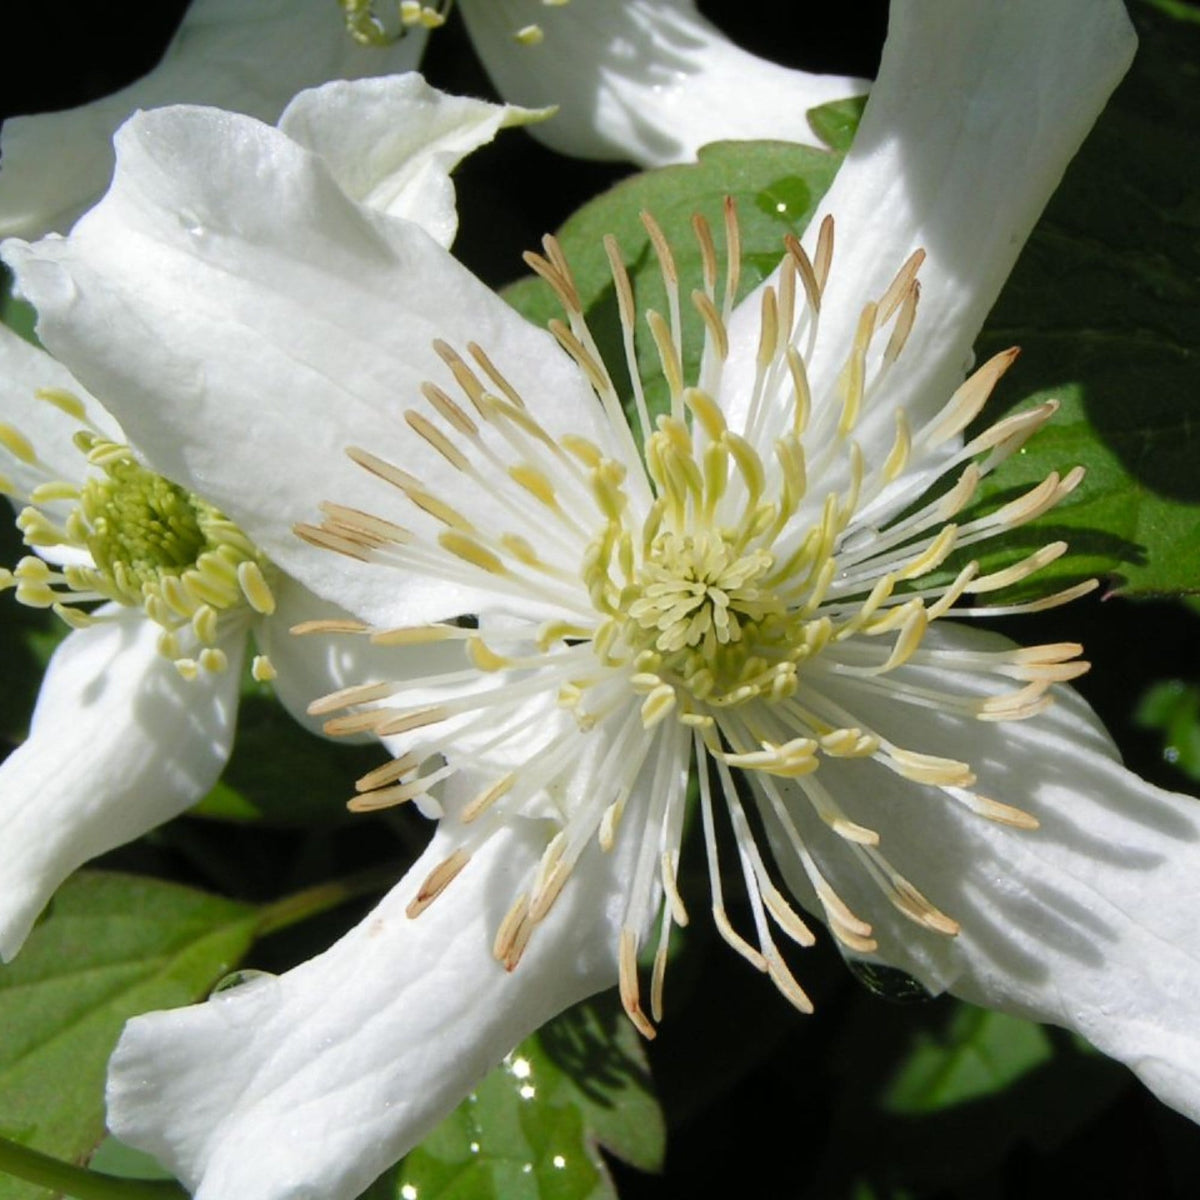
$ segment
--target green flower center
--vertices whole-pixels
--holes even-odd
[[[29,501],[16,520],[29,548],[57,551],[68,562],[58,569],[37,555],[24,557],[14,570],[0,572],[0,588],[15,587],[17,601],[33,607],[51,608],[72,627],[84,627],[102,618],[79,605],[109,601],[140,609],[161,627],[160,649],[188,677],[201,669],[222,670],[226,660],[217,643],[227,622],[273,611],[275,603],[268,580],[273,570],[242,531],[212,505],[140,464],[129,447],[84,429],[73,438],[90,468],[81,486],[48,477],[23,498]],[[31,446],[12,431],[4,445],[31,466],[42,466]],[[39,393],[39,397],[82,417],[78,400]],[[255,674],[269,679],[270,665],[256,659]]]
[[[86,525],[85,540],[97,569],[127,603],[140,603],[144,585],[154,586],[164,574],[179,576],[208,550],[215,549],[223,539],[218,526],[225,521],[216,509],[185,490],[148,470],[130,458],[121,458],[108,464],[104,476],[89,478],[81,493],[79,511]]]

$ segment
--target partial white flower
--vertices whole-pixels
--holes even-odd
[[[1133,33],[1117,0],[896,5],[881,75],[852,151],[803,247],[790,243],[776,277],[736,306],[736,223],[696,227],[707,271],[696,299],[705,341],[698,374],[682,373],[682,297],[642,321],[614,247],[613,280],[628,338],[653,337],[672,399],[665,421],[626,423],[553,240],[535,264],[561,295],[568,319],[549,336],[528,326],[412,226],[348,203],[321,162],[254,123],[179,110],[145,115],[125,128],[114,189],[67,240],[5,247],[49,343],[92,386],[138,417],[149,460],[172,477],[196,481],[286,569],[357,616],[328,632],[395,649],[397,667],[316,704],[332,732],[371,731],[389,740],[398,757],[359,781],[360,808],[435,796],[446,812],[431,848],[368,921],[323,956],[255,990],[130,1023],[111,1065],[110,1122],[119,1136],[155,1154],[203,1198],[350,1197],[419,1139],[480,1076],[556,1005],[611,981],[645,1033],[658,1013],[663,957],[643,980],[637,951],[686,917],[675,888],[687,771],[696,763],[715,917],[725,936],[802,1008],[807,1003],[780,946],[812,937],[779,881],[825,921],[846,952],[900,965],[930,986],[1078,1029],[1184,1112],[1200,1115],[1200,1054],[1191,999],[1200,983],[1196,906],[1200,828],[1193,801],[1152,788],[1127,771],[1084,703],[1060,683],[1080,670],[1075,643],[1021,649],[943,618],[1013,610],[987,598],[1062,553],[1054,542],[1008,570],[984,575],[969,557],[951,579],[934,573],[946,558],[1067,499],[1079,476],[1068,470],[983,518],[962,515],[981,477],[1052,416],[1053,404],[1009,417],[964,445],[961,436],[1009,362],[1002,354],[963,383],[972,340],[1039,212],[1133,52]],[[738,864],[754,918],[735,930],[724,911],[719,858]],[[325,519],[296,541],[289,528],[321,498]],[[670,297],[675,293],[669,249],[650,225]],[[289,396],[290,421],[262,409],[262,395]]]
[[[570,5],[546,7],[540,0],[462,0],[462,10],[476,47],[503,96],[519,104],[560,107],[554,121],[534,133],[558,151],[585,157],[627,160],[646,166],[691,159],[702,142],[738,137],[771,137],[819,145],[804,115],[810,107],[867,92],[868,81],[785,69],[739,49],[696,13],[694,0],[580,0]],[[406,5],[403,37],[384,36],[364,45],[344,32],[334,0],[194,0],[161,62],[146,77],[112,95],[71,110],[7,119],[0,142],[0,235],[38,236],[51,230],[64,231],[104,193],[112,174],[112,134],[134,111],[178,103],[208,104],[274,122],[295,93],[331,79],[355,79],[411,70],[419,64],[429,31],[446,5]],[[362,3],[342,4],[361,13]]]
[[[84,861],[136,836],[187,808],[212,785],[228,757],[234,730],[240,669],[249,634],[259,651],[251,668],[259,680],[273,680],[283,702],[311,727],[303,706],[319,691],[364,669],[361,650],[290,638],[285,631],[301,620],[341,613],[275,566],[235,524],[199,495],[149,469],[137,451],[138,417],[126,413],[126,433],[62,365],[0,325],[0,489],[22,506],[17,522],[32,553],[0,577],[0,589],[13,588],[20,603],[52,608],[74,629],[50,663],[27,741],[0,766],[0,957],[13,956],[57,884]],[[417,220],[444,246],[451,242],[456,224],[450,168],[503,125],[526,119],[525,111],[439,94],[415,74],[333,85],[299,95],[282,117],[280,138],[320,156],[346,197]],[[285,419],[284,397],[262,399]]]
[[[0,139],[0,235],[37,236],[52,229],[64,231],[104,193],[113,172],[112,135],[135,110],[177,103],[212,104],[274,122],[296,93],[333,79],[383,75],[412,69],[419,61],[426,33],[419,30],[385,48],[361,46],[344,34],[334,0],[194,0],[159,64],[142,79],[100,100],[68,110],[6,119]]]
[[[740,49],[697,12],[695,0],[577,0],[549,6],[541,0],[460,0],[461,11],[477,50],[498,90],[507,100],[531,106],[559,105],[557,118],[531,130],[535,137],[563,153],[598,159],[631,160],[645,167],[691,160],[700,146],[717,140],[766,138],[820,145],[806,117],[811,108],[869,92],[869,80],[786,69]]]

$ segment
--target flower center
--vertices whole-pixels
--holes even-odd
[[[923,804],[935,822],[952,806],[1015,829],[1036,829],[1036,816],[979,792],[970,760],[938,753],[956,727],[970,752],[973,724],[1025,720],[1051,704],[1050,686],[1086,671],[1075,642],[1014,649],[929,629],[945,615],[971,619],[1048,608],[1092,590],[1089,580],[1033,601],[977,602],[1027,579],[1062,555],[1066,543],[1051,542],[1011,565],[988,570],[973,556],[952,564],[951,555],[1032,521],[1070,494],[1083,474],[1075,468],[989,510],[971,509],[980,481],[1054,414],[1054,401],[1008,416],[970,439],[961,438],[1016,352],[990,358],[933,413],[915,422],[886,396],[915,319],[922,251],[914,251],[879,298],[865,301],[838,371],[810,376],[833,253],[833,221],[822,222],[812,256],[790,239],[776,277],[760,291],[758,344],[731,345],[740,240],[732,204],[725,205],[726,287],[710,228],[695,218],[704,288],[690,297],[706,328],[694,375],[686,373],[678,269],[660,228],[643,215],[667,294],[668,315],[644,314],[670,396],[670,411],[652,421],[640,373],[634,291],[614,241],[607,240],[638,436],[589,328],[566,257],[553,238],[528,262],[558,295],[568,319],[549,328],[589,382],[608,423],[596,440],[541,424],[556,411],[553,395],[525,397],[480,346],[435,344],[459,395],[425,384],[428,412],[410,408],[404,418],[434,456],[418,449],[405,465],[447,463],[464,481],[462,510],[411,473],[356,447],[349,457],[403,495],[407,525],[327,501],[321,524],[296,527],[307,542],[354,558],[469,586],[499,613],[483,608],[477,629],[449,622],[381,629],[348,620],[311,621],[301,631],[364,635],[381,645],[463,642],[468,667],[350,685],[311,704],[331,736],[369,732],[394,740],[395,759],[356,782],[359,812],[423,798],[457,772],[485,787],[447,816],[459,844],[425,879],[407,908],[414,918],[440,895],[506,820],[534,817],[555,829],[495,933],[494,956],[511,971],[592,842],[608,853],[622,837],[635,858],[619,938],[621,1002],[641,1032],[654,1036],[672,927],[689,919],[676,881],[690,795],[698,800],[715,922],[721,935],[804,1012],[812,1008],[776,943],[772,926],[801,947],[814,937],[775,879],[800,879],[849,955],[877,953],[875,929],[834,887],[849,866],[887,906],[922,930],[953,937],[960,927],[889,860],[877,817],[909,821]],[[720,810],[724,808],[751,913],[754,941],[736,930],[724,906]],[[637,953],[656,912],[661,917],[647,1013],[642,1004]]]
[[[783,601],[762,579],[774,565],[774,556],[762,548],[744,552],[721,535],[707,531],[694,534],[662,534],[654,541],[633,585],[623,593],[620,606],[627,615],[623,639],[637,653],[636,664],[641,673],[656,678],[655,687],[670,688],[672,704],[679,688],[687,694],[686,711],[693,711],[699,702],[719,706],[739,704],[769,689],[781,693],[794,687],[794,665],[789,650],[796,640]]]
[[[105,618],[78,605],[106,602],[140,608],[162,628],[159,648],[186,677],[227,666],[218,642],[230,620],[243,620],[250,611],[269,615],[275,604],[268,579],[273,570],[242,531],[212,505],[143,466],[127,445],[111,440],[93,428],[80,429],[73,438],[89,469],[81,484],[55,479],[26,438],[6,425],[2,444],[39,482],[25,492],[12,480],[3,479],[3,491],[26,502],[16,521],[26,544],[46,557],[25,556],[13,571],[0,571],[0,588],[15,587],[17,601],[33,607],[50,608],[73,628],[85,627]],[[82,401],[65,393],[42,391],[37,396],[86,423]],[[270,666],[256,660],[256,674],[269,679]]]
[[[104,474],[87,479],[74,517],[77,531],[91,553],[97,570],[116,598],[129,605],[141,603],[144,586],[155,587],[163,575],[178,576],[197,561],[202,554],[220,544],[219,523],[224,520],[212,506],[136,463],[126,448],[109,443],[107,449],[112,456],[104,461]],[[94,448],[98,440],[91,435],[77,435],[77,444],[86,452]]]
[[[761,549],[742,555],[721,536],[702,532],[698,535],[666,533],[656,540],[635,584],[623,602],[632,628],[643,630],[654,649],[670,656],[672,661],[699,648],[702,657],[710,658],[722,647],[752,643],[759,624],[770,614],[783,612],[783,607],[770,591],[754,585],[773,564],[773,557]]]
[[[386,47],[405,35],[412,28],[433,30],[445,25],[454,0],[436,0],[432,3],[426,3],[421,0],[397,0],[393,11],[386,11],[382,17],[374,0],[338,0],[344,16],[346,30],[350,37],[361,45]],[[538,46],[544,41],[544,31],[539,24],[527,24],[512,29],[512,39],[522,46]],[[543,5],[550,8],[566,6],[571,0],[542,0]]]

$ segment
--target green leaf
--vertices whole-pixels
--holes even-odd
[[[11,271],[5,266],[0,265],[0,321],[35,345],[40,345],[35,335],[36,311],[28,303],[14,295],[12,287],[13,279]]]
[[[984,418],[993,421],[1008,398],[1025,396],[1029,405],[1054,395],[1064,406],[1049,427],[991,477],[987,494],[993,502],[1022,490],[1050,472],[1081,464],[1089,471],[1079,491],[1039,521],[1007,539],[1008,558],[1063,535],[1072,552],[1038,577],[1047,590],[1093,573],[1108,576],[1114,590],[1133,596],[1200,591],[1200,417],[1200,200],[1196,185],[1194,136],[1200,124],[1200,29],[1177,24],[1160,12],[1136,8],[1141,45],[1133,67],[1066,176],[991,315],[979,348],[982,357],[1017,343],[1023,354],[999,388]],[[984,561],[985,570],[1004,561],[994,554]]]
[[[378,746],[332,745],[302,728],[261,685],[255,684],[251,693],[242,696],[233,752],[220,781],[192,811],[193,815],[237,822],[263,822],[276,827],[322,826],[354,820],[346,808],[346,800],[353,794],[352,781],[382,760]]]
[[[126,1020],[137,1013],[180,1005],[203,997],[250,945],[257,917],[251,908],[175,885],[149,879],[87,872],[75,876],[59,890],[49,911],[16,960],[0,971],[0,1133],[16,1142],[68,1160],[81,1160],[98,1144],[103,1132],[103,1091],[106,1061]],[[0,1200],[45,1200],[48,1192],[0,1175]]]
[[[562,1075],[562,1095],[580,1107],[589,1135],[617,1158],[648,1173],[662,1169],[665,1150],[665,1124],[648,1070],[642,1041],[624,1014],[613,993],[575,1006],[541,1029],[535,1040]]]
[[[392,1174],[394,1198],[410,1200],[616,1200],[598,1145],[634,1165],[648,1171],[661,1168],[665,1141],[665,1122],[650,1089],[648,1072],[637,1036],[608,996],[571,1009],[517,1048]]]
[[[736,201],[742,243],[742,272],[738,295],[742,297],[775,268],[784,251],[784,235],[802,233],[841,162],[839,154],[778,142],[715,143],[700,149],[698,163],[668,167],[632,176],[582,208],[556,234],[570,263],[587,321],[624,400],[629,394],[614,287],[602,239],[609,233],[616,237],[631,278],[638,313],[653,309],[666,314],[666,291],[640,212],[650,212],[670,243],[680,279],[685,375],[693,377],[698,365],[703,324],[686,298],[702,284],[701,255],[692,227],[693,214],[702,214],[712,228],[717,247],[724,246],[723,207],[727,196]],[[506,300],[539,326],[563,314],[549,287],[538,279],[525,279],[505,289]],[[639,336],[638,367],[652,411],[664,411],[668,393],[651,338]]]
[[[1129,1087],[1129,1072],[1068,1034],[943,997],[921,1007],[885,1005],[865,996],[845,1005],[845,1016],[828,1058],[835,1074],[826,1101],[832,1115],[823,1153],[811,1166],[809,1197],[850,1197],[866,1181],[879,1195],[960,1196],[992,1194],[972,1187],[1019,1152],[1030,1178],[1037,1169],[1036,1156],[1053,1155]]]
[[[922,1034],[886,1091],[882,1104],[889,1112],[911,1115],[930,1113],[998,1092],[1053,1057],[1052,1045],[1043,1027],[1005,1014],[963,1005],[958,1008],[943,1035]]]
[[[1162,12],[1178,20],[1200,24],[1200,7],[1197,7],[1195,0],[1145,0],[1145,2],[1157,8]]]
[[[831,102],[809,110],[807,114],[807,120],[814,133],[832,149],[841,153],[848,151],[858,127],[867,99],[865,95]]]
[[[1155,684],[1143,695],[1135,712],[1135,721],[1140,727],[1160,730],[1163,735],[1163,758],[1195,779],[1200,780],[1200,686],[1179,680],[1167,680]]]
[[[147,1154],[128,1146],[109,1133],[89,1159],[89,1169],[128,1179],[163,1180],[173,1178],[157,1161]]]

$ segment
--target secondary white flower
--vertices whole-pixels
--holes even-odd
[[[691,160],[700,146],[716,140],[766,138],[820,145],[807,121],[807,110],[829,102],[867,94],[870,81],[844,76],[814,74],[782,67],[742,50],[697,13],[695,0],[577,0],[548,6],[543,0],[460,0],[460,8],[477,50],[498,90],[508,100],[530,106],[559,105],[557,118],[531,130],[535,137],[563,153],[592,158],[628,160],[646,167]],[[513,37],[513,30],[533,32],[523,45]]]
[[[689,160],[702,142],[735,137],[771,137],[818,144],[804,116],[809,107],[867,92],[868,81],[788,70],[740,50],[697,14],[693,0],[588,0],[549,9],[539,0],[463,0],[462,9],[477,49],[504,96],[520,104],[561,106],[557,118],[537,135],[558,151],[588,157],[627,159],[643,165]],[[418,66],[428,34],[430,6],[411,5],[404,36],[361,46],[342,30],[334,0],[194,0],[160,64],[143,79],[99,101],[61,112],[11,118],[4,122],[0,174],[0,235],[37,236],[52,229],[64,231],[103,194],[111,176],[113,133],[135,110],[179,103],[210,104],[273,121],[297,92],[330,79],[388,75]],[[527,31],[536,19],[545,23],[545,39],[537,44]]]
[[[333,0],[194,0],[159,64],[145,77],[107,97],[69,110],[6,119],[0,139],[0,235],[36,236],[52,229],[64,231],[104,193],[112,173],[112,134],[135,110],[176,103],[214,104],[274,122],[296,93],[329,80],[388,74],[416,67],[425,35],[420,30],[384,49],[359,45],[343,33]]]
[[[179,813],[211,787],[228,757],[234,730],[240,668],[249,633],[259,649],[253,668],[301,718],[313,693],[364,668],[359,653],[299,642],[285,634],[294,622],[331,608],[270,562],[240,529],[200,496],[148,469],[114,420],[62,366],[0,325],[0,489],[23,506],[17,523],[33,553],[0,576],[0,588],[15,588],[19,602],[54,609],[74,628],[47,669],[29,739],[0,766],[0,957],[16,953],[45,902],[64,878],[81,863]],[[280,137],[321,156],[343,192],[373,207],[417,220],[445,246],[455,231],[454,196],[448,173],[465,153],[491,138],[499,126],[528,118],[525,111],[442,95],[414,75],[332,85],[299,96],[282,117]],[[133,415],[126,428],[136,444],[138,421]]]
[[[662,970],[651,973],[648,1006],[632,958],[664,893],[663,922],[682,918],[672,889],[688,760],[702,762],[701,823],[728,823],[756,921],[737,944],[802,1005],[769,923],[807,941],[774,869],[848,948],[906,968],[928,985],[1072,1027],[1129,1064],[1170,1104],[1200,1114],[1200,1053],[1190,1006],[1197,989],[1198,820],[1191,801],[1150,787],[1125,770],[1082,700],[1053,682],[1074,672],[1075,645],[1023,650],[939,618],[1002,581],[965,567],[949,584],[927,577],[939,557],[1063,498],[1076,477],[1057,478],[979,522],[952,523],[979,477],[1050,414],[1014,416],[964,449],[957,436],[1005,365],[1001,357],[962,385],[971,342],[1040,209],[1132,53],[1132,33],[1119,3],[895,5],[882,73],[852,152],[823,206],[836,216],[837,252],[821,220],[766,290],[730,309],[725,294],[738,254],[701,227],[710,278],[698,301],[708,349],[697,376],[681,377],[674,306],[650,322],[674,399],[644,468],[578,314],[553,243],[541,268],[563,292],[570,319],[555,341],[524,323],[411,226],[349,205],[316,161],[255,124],[175,111],[146,115],[125,128],[115,188],[66,241],[5,249],[55,351],[140,420],[149,459],[174,478],[194,479],[285,568],[356,614],[351,643],[373,628],[408,678],[329,701],[365,706],[334,726],[394,737],[401,758],[362,780],[363,804],[397,802],[439,782],[446,815],[429,850],[369,919],[325,954],[274,981],[129,1024],[110,1071],[110,1121],[118,1135],[154,1153],[203,1198],[351,1197],[424,1134],[515,1041],[566,1002],[620,979],[627,1007],[645,1029]],[[343,557],[295,540],[290,526],[319,497],[335,501],[309,539],[350,552]],[[259,410],[263,393],[291,398],[286,424]],[[944,472],[951,491],[898,518]],[[1054,544],[1012,572],[1029,573],[1060,549]],[[757,809],[771,852],[752,834],[747,809]],[[328,455],[333,444],[357,445],[353,462]],[[727,781],[736,769],[751,782],[743,797]],[[477,613],[476,631],[445,618]],[[621,267],[613,282],[630,318]]]

